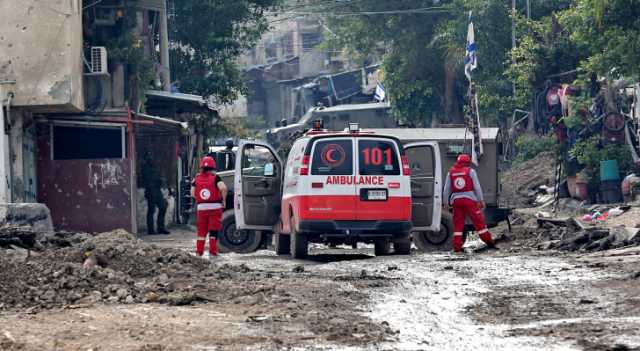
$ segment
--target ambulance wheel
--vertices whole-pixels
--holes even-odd
[[[452,250],[453,228],[453,223],[451,214],[447,213],[442,213],[440,231],[436,232],[429,231],[427,232],[416,232],[412,233],[413,241],[422,252],[427,252],[448,251]]]
[[[296,259],[303,259],[307,258],[308,254],[308,241],[306,235],[303,233],[298,233],[295,227],[293,217],[290,223],[292,223],[291,227],[290,242],[290,249],[292,257]]]
[[[277,255],[290,255],[291,253],[291,237],[292,236],[283,234],[277,233],[274,234],[275,247],[275,251]]]
[[[391,241],[386,239],[380,239],[382,240],[378,240],[374,241],[374,251],[376,256],[385,256],[390,254],[391,252]]]
[[[229,210],[224,213],[222,217],[222,228],[218,235],[218,239],[221,253],[222,252],[251,253],[257,251],[262,243],[263,236],[264,236],[263,232],[251,230],[236,230],[236,224],[233,210]]]
[[[393,247],[394,245],[394,253],[397,255],[409,255],[411,250],[411,240],[409,239],[402,239],[404,240],[399,240],[394,242]]]

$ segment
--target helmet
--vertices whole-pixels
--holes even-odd
[[[214,169],[216,168],[216,164],[215,160],[211,157],[210,156],[206,156],[204,157],[203,157],[200,164],[201,168],[205,168]]]
[[[228,149],[232,149],[234,147],[234,143],[233,139],[230,138],[226,140],[225,144]]]
[[[469,155],[467,154],[460,154],[457,159],[457,163],[463,165],[468,165],[471,163],[471,159]]]

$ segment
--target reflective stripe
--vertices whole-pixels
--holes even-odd
[[[484,229],[483,229],[478,232],[479,234],[483,234],[488,232],[488,229],[486,228]]]
[[[201,203],[197,205],[197,210],[200,211],[209,210],[213,210],[222,209],[222,204],[220,203]]]
[[[198,237],[197,241],[206,241],[206,237]]]
[[[452,235],[457,236],[461,236],[464,234],[461,232],[454,232],[454,234]]]

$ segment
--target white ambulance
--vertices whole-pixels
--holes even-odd
[[[309,243],[340,244],[374,243],[376,256],[390,254],[392,244],[395,254],[410,254],[410,231],[438,231],[440,227],[441,207],[440,153],[436,142],[421,142],[403,146],[397,138],[391,136],[361,132],[355,124],[343,132],[328,132],[316,127],[294,142],[285,164],[271,145],[257,141],[241,141],[238,150],[234,181],[234,206],[236,225],[239,230],[265,230],[274,232],[276,254],[290,254],[297,259],[307,257]]]

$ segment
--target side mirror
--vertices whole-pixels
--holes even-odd
[[[274,164],[272,163],[267,163],[264,168],[264,176],[269,177],[273,177],[274,175]]]

